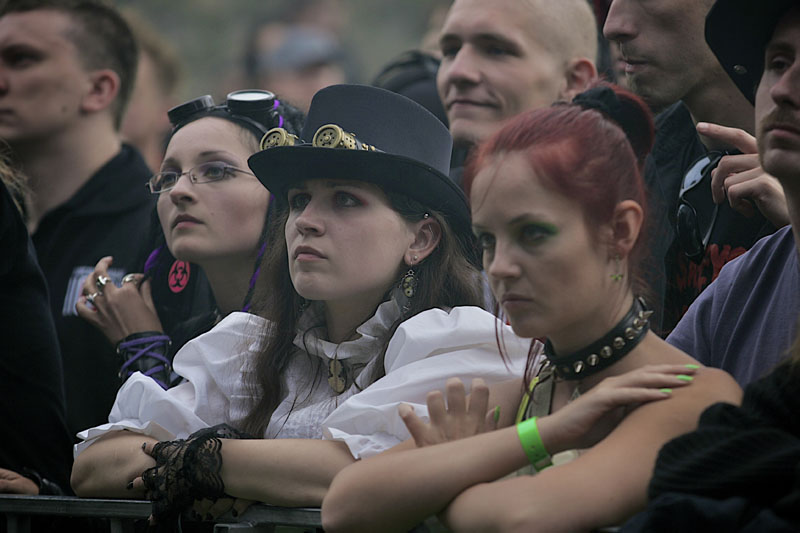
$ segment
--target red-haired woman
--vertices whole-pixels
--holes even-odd
[[[583,531],[621,523],[646,504],[647,486],[659,448],[669,439],[693,429],[702,410],[714,402],[740,402],[741,391],[732,378],[720,370],[700,367],[694,359],[672,347],[647,329],[648,311],[641,299],[637,273],[643,240],[645,194],[640,167],[652,143],[653,127],[649,112],[637,97],[620,89],[600,85],[578,96],[571,105],[557,105],[518,116],[479,149],[466,174],[475,232],[482,244],[484,266],[495,296],[515,333],[523,337],[546,337],[547,364],[536,370],[530,362],[526,378],[491,387],[488,397],[474,393],[467,400],[458,381],[447,383],[446,399],[438,392],[428,396],[430,424],[407,409],[400,411],[417,445],[411,449],[383,454],[348,467],[336,477],[322,506],[325,531],[403,531],[436,512],[454,531]],[[494,407],[494,422],[485,423],[486,405]],[[531,465],[523,475],[499,479]],[[495,423],[500,430],[483,432]]]

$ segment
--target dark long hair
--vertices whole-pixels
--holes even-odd
[[[282,376],[288,367],[295,350],[293,341],[297,333],[302,297],[295,291],[289,272],[288,256],[284,230],[288,216],[288,209],[284,204],[273,219],[269,232],[270,239],[256,296],[259,314],[269,319],[265,338],[256,360],[255,371],[249,386],[253,397],[258,399],[242,423],[242,429],[253,435],[263,435],[272,415],[284,396]],[[409,222],[419,222],[427,214],[437,220],[443,231],[438,246],[426,259],[415,267],[418,280],[416,295],[410,299],[410,309],[393,323],[381,351],[375,354],[378,358],[374,373],[367,380],[372,383],[384,375],[383,357],[392,335],[402,322],[423,311],[434,308],[449,308],[457,306],[480,306],[482,302],[480,273],[470,262],[464,239],[459,239],[442,214],[429,209],[404,195],[389,192],[387,196],[391,207]],[[388,298],[393,286],[387,288],[384,301]],[[398,283],[403,266],[398,265]],[[376,302],[376,309],[381,302]]]

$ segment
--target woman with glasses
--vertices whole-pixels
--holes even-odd
[[[298,110],[281,102],[268,91],[237,91],[229,95],[225,104],[216,106],[208,95],[170,109],[169,116],[173,129],[160,170],[146,185],[157,198],[158,244],[145,265],[144,274],[127,274],[120,288],[110,282],[108,270],[113,264],[113,257],[102,258],[84,283],[83,294],[76,307],[78,314],[101,330],[122,356],[120,377],[125,379],[138,369],[166,388],[170,383],[170,363],[173,355],[186,341],[208,330],[225,315],[238,310],[247,310],[264,248],[264,233],[268,213],[269,195],[247,167],[247,158],[259,149],[260,140],[267,131],[280,125],[292,133],[299,133],[303,117]],[[199,266],[208,280],[213,298],[213,311],[197,313],[200,304],[192,300],[192,287],[187,285],[190,277],[198,279],[198,272],[191,272],[192,266]],[[155,304],[151,295],[153,279],[169,286],[166,296],[160,292]],[[175,300],[195,314],[186,321],[188,311],[175,304]],[[175,313],[183,320],[176,325]]]
[[[619,524],[646,504],[647,487],[658,450],[668,439],[695,428],[700,411],[715,401],[739,402],[741,391],[730,376],[719,370],[700,367],[695,360],[665,343],[648,328],[649,309],[639,297],[638,258],[641,251],[645,196],[640,167],[653,141],[653,124],[648,110],[637,96],[622,90],[600,85],[578,96],[572,104],[559,104],[518,116],[480,147],[465,176],[471,202],[473,229],[483,249],[483,264],[495,297],[517,336],[546,337],[544,366],[531,358],[523,378],[491,388],[489,406],[499,405],[498,430],[485,432],[486,398],[466,398],[455,382],[447,387],[446,398],[435,392],[428,400],[430,424],[405,407],[402,414],[417,446],[362,461],[343,470],[333,483],[321,509],[325,531],[406,531],[436,513],[455,531],[588,531]]]
[[[136,373],[122,387],[107,424],[84,432],[71,482],[81,496],[147,497],[153,500],[157,520],[168,522],[196,501],[219,501],[224,496],[288,506],[319,506],[334,474],[357,459],[372,456],[410,438],[397,412],[399,403],[410,403],[425,412],[425,395],[454,374],[468,380],[480,377],[488,384],[508,379],[522,370],[532,341],[520,339],[481,307],[482,293],[466,197],[447,175],[452,144],[448,130],[431,113],[405,97],[373,87],[344,85],[325,88],[315,95],[300,139],[276,129],[263,140],[269,147],[250,158],[250,168],[277,199],[254,307],[261,316],[233,312],[208,333],[189,343],[175,356],[175,371],[187,380],[167,391]],[[242,173],[228,182],[201,184],[172,174],[169,204],[163,207],[176,251],[192,248],[205,255],[217,247],[234,247],[248,201],[257,195],[249,175]],[[205,209],[183,211],[170,198],[237,182],[238,213],[228,213],[227,235],[202,226],[209,212],[232,211],[236,206],[208,198]],[[174,151],[168,154],[181,172],[200,164]],[[503,336],[508,353],[505,361],[496,354],[496,335]],[[473,387],[478,395],[487,391],[480,380]],[[226,504],[218,503],[209,509],[214,515]]]

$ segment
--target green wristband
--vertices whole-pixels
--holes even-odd
[[[552,465],[550,454],[546,450],[540,436],[536,421],[538,417],[533,417],[517,424],[517,432],[523,449],[529,461],[537,472],[547,467]]]

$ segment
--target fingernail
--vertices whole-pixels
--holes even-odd
[[[692,376],[684,375],[679,375],[675,376],[680,380],[690,382],[688,381],[693,381],[694,378]]]
[[[238,512],[235,508],[231,510],[231,515],[234,517],[238,517]]]
[[[672,393],[672,389],[670,388],[663,388],[658,390],[661,392],[668,395]]]
[[[700,366],[695,364],[686,364],[685,367],[691,369],[695,369],[695,370],[700,368]]]
[[[709,124],[704,122],[698,122],[696,126],[697,131],[707,131],[709,128]]]
[[[141,448],[144,452],[146,449],[146,447],[147,443],[145,442],[143,443],[142,444]]]
[[[499,421],[501,408],[499,405],[495,407],[494,412],[493,419],[496,424]]]
[[[126,485],[126,489],[128,490],[132,490],[133,488],[133,481],[131,481]]]

